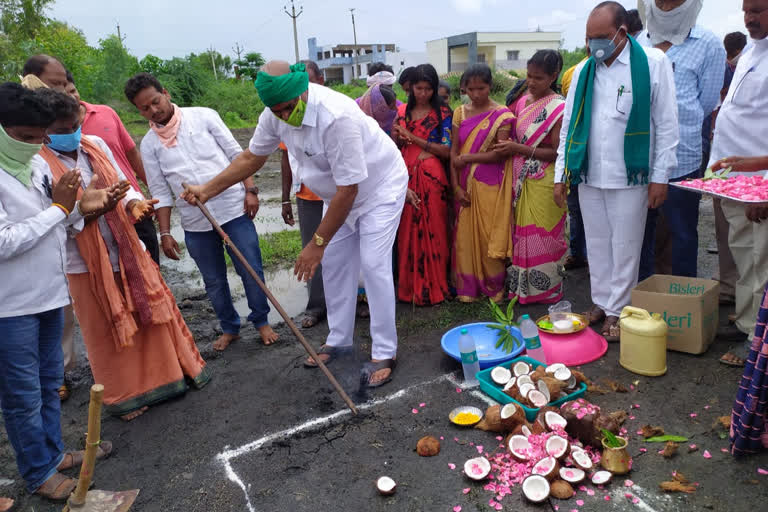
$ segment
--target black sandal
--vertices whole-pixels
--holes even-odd
[[[323,361],[324,364],[328,365],[332,360],[341,355],[350,351],[351,347],[348,348],[344,347],[340,348],[327,345],[323,345],[317,352],[318,356],[324,354],[328,356],[327,360]],[[319,366],[315,361],[309,362],[310,357],[304,361],[304,368],[318,368]]]
[[[370,362],[366,363],[363,369],[364,372],[365,386],[369,388],[378,388],[388,383],[392,380],[392,376],[396,367],[396,359],[387,359],[377,362]],[[383,369],[390,369],[390,375],[385,379],[375,383],[371,383],[371,379],[374,373]]]

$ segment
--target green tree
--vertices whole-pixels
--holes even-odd
[[[560,52],[563,58],[563,72],[576,65],[582,61],[587,55],[586,47],[581,47],[571,51],[563,49],[561,49]]]
[[[164,70],[164,61],[158,57],[150,54],[148,54],[139,62],[139,66],[141,71],[149,73],[155,76],[160,75]]]
[[[140,69],[138,59],[128,53],[121,40],[114,34],[100,41],[100,45],[96,61],[93,85],[93,101],[106,102],[116,97],[121,98],[120,92],[128,78]]]
[[[235,73],[238,78],[243,77],[255,80],[260,68],[265,62],[265,61],[261,53],[256,52],[246,53],[243,59],[237,60],[235,62]]]
[[[32,42],[49,21],[44,12],[54,0],[0,0],[0,78],[7,80],[15,78],[20,73],[24,63],[34,49]]]

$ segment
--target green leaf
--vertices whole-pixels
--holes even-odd
[[[724,440],[725,439],[729,436],[728,435],[726,432],[720,432],[718,435],[720,439]]]
[[[493,300],[489,299],[489,306],[494,316],[499,323],[503,324],[507,324],[507,319],[502,311],[499,307]]]
[[[508,322],[513,322],[514,318],[514,309],[518,301],[518,297],[514,297],[509,303],[506,310],[506,315]]]
[[[616,435],[609,431],[603,428],[601,431],[606,441],[606,446],[613,448],[620,448],[623,444]]]
[[[687,442],[689,439],[683,436],[671,435],[664,435],[663,436],[659,436],[651,437],[644,440],[648,443],[665,442],[671,441],[674,442]]]

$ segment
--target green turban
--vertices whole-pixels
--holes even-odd
[[[267,107],[286,102],[298,97],[308,89],[309,77],[306,71],[304,63],[298,63],[290,66],[291,73],[278,76],[273,76],[263,72],[259,72],[255,82],[255,86],[262,101]]]

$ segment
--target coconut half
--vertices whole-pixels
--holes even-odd
[[[514,377],[511,377],[509,381],[504,385],[503,390],[505,392],[513,388],[516,384],[516,380],[518,380]]]
[[[612,477],[612,473],[608,471],[598,471],[592,475],[591,480],[593,484],[598,485],[602,485],[606,484],[610,481]]]
[[[556,373],[556,371],[562,368],[568,368],[562,363],[554,363],[548,366],[547,365],[546,370],[545,370],[547,374],[552,374]]]
[[[535,464],[532,469],[532,474],[537,474],[543,476],[549,480],[556,478],[559,473],[559,466],[557,460],[553,457],[547,457],[542,459]]]
[[[524,374],[526,375],[522,375],[517,378],[517,382],[518,386],[520,386],[524,384],[529,384],[533,385],[534,384],[533,380],[529,374]]]
[[[528,375],[531,371],[531,366],[526,363],[522,361],[518,361],[520,362],[515,363],[513,367],[512,372],[515,377],[518,377],[522,375]]]
[[[377,480],[376,485],[379,493],[383,495],[388,496],[394,494],[397,486],[395,481],[391,478],[387,476],[382,476]]]
[[[538,383],[537,388],[546,398],[548,404],[551,399],[551,394],[546,382],[543,380],[539,380]]]
[[[508,441],[508,448],[513,458],[520,462],[527,462],[530,458],[530,451],[531,447],[526,435],[512,435]]]
[[[567,383],[571,379],[572,375],[571,371],[567,367],[563,367],[558,369],[554,372],[554,376],[556,379]]]
[[[523,409],[514,403],[510,403],[505,405],[501,408],[500,415],[503,427],[505,431],[510,432],[515,429],[515,427],[521,424],[525,421],[525,415]]]
[[[523,398],[527,397],[528,393],[531,391],[535,390],[535,386],[532,384],[526,383],[521,385],[520,386],[518,382],[518,389],[520,394]]]
[[[561,468],[559,472],[560,478],[572,484],[576,484],[582,482],[586,477],[586,473],[584,470],[577,468]]]
[[[501,366],[497,366],[492,370],[490,375],[493,382],[500,386],[504,386],[509,382],[512,377],[512,374],[510,370],[506,368]]]
[[[576,447],[572,446],[571,452],[570,456],[575,466],[585,471],[588,471],[592,469],[593,465],[592,461],[587,452],[581,449],[576,449]]]
[[[557,459],[561,459],[565,457],[568,453],[570,446],[568,440],[558,435],[552,435],[546,442],[545,447],[547,454]]]
[[[530,401],[534,408],[540,408],[546,406],[549,401],[545,394],[538,390],[530,390],[526,398]]]
[[[522,491],[525,498],[531,502],[536,503],[543,503],[549,497],[550,491],[550,485],[547,479],[540,475],[534,474],[527,477],[522,484]]]
[[[544,416],[545,425],[550,431],[557,430],[565,430],[567,425],[567,420],[557,413],[553,411],[547,411]]]
[[[491,470],[491,463],[484,457],[477,457],[466,461],[464,465],[464,474],[471,479],[479,481],[487,478]]]

